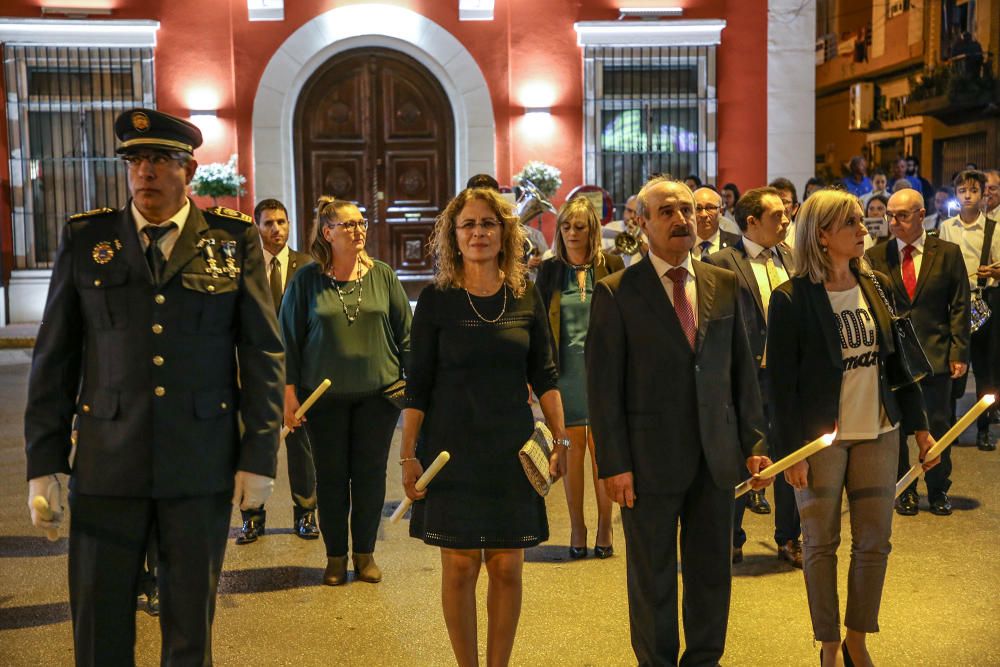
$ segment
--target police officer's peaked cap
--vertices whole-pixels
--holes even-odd
[[[201,132],[194,124],[171,115],[151,109],[137,108],[122,112],[117,118],[114,125],[115,134],[121,142],[117,150],[119,154],[137,151],[146,148],[181,152],[193,154],[194,149],[200,146],[203,140]]]

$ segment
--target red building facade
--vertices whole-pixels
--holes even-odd
[[[47,253],[19,240],[18,219],[31,178],[17,173],[23,149],[10,139],[28,135],[12,105],[18,91],[14,45],[128,44],[152,49],[151,78],[144,98],[159,109],[183,117],[194,116],[207,138],[196,156],[199,163],[224,162],[235,153],[240,172],[247,177],[246,194],[218,202],[248,212],[261,197],[272,196],[286,201],[301,238],[316,194],[336,183],[368,181],[376,170],[376,182],[364,185],[374,208],[388,222],[409,222],[381,242],[403,262],[407,240],[413,245],[423,237],[438,210],[472,173],[490,172],[505,184],[530,160],[541,160],[562,170],[562,184],[552,201],[558,206],[573,187],[587,183],[605,186],[619,165],[612,153],[678,152],[686,141],[698,143],[697,156],[682,165],[711,183],[735,182],[741,189],[762,184],[776,169],[768,163],[768,5],[761,0],[681,0],[682,16],[651,21],[620,17],[621,7],[645,4],[620,0],[499,0],[489,3],[448,0],[298,0],[284,3],[265,0],[58,0],[17,0],[6,3],[0,25],[7,67],[3,83],[8,112],[0,130],[10,160],[0,163],[0,238],[7,321],[30,320],[41,310]],[[407,123],[421,124],[434,94],[441,100],[441,118],[434,120],[436,153],[420,143],[385,143],[386,156],[363,155],[372,136],[350,144],[349,118],[383,114],[362,129],[377,127],[387,138],[407,137]],[[629,96],[668,97],[668,80],[688,80],[678,95],[698,99],[687,106],[690,123],[656,124],[669,107],[626,112],[607,87],[630,86]],[[352,79],[337,67],[380,68],[385,55],[398,56],[398,67],[366,90],[362,74]],[[649,70],[655,60],[665,72],[687,62],[689,73],[679,76],[653,74],[608,76],[616,57],[621,72]],[[42,15],[46,5],[83,5],[81,17]],[[463,20],[462,4],[485,8],[487,20]],[[383,94],[398,106],[359,108]],[[628,165],[632,171],[678,163],[642,162]],[[21,275],[30,277],[31,289],[18,290]],[[262,10],[274,20],[251,20]],[[96,201],[99,205],[120,206],[123,201]],[[343,60],[368,53],[368,61]],[[595,78],[594,63],[606,75]],[[341,143],[323,143],[334,134]],[[343,161],[354,150],[359,159]]]

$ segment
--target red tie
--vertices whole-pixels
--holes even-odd
[[[675,311],[692,350],[695,348],[696,329],[692,307],[686,295],[685,284],[688,271],[683,267],[676,267],[665,272],[667,276],[673,283],[673,303]]]
[[[914,263],[912,255],[915,249],[912,245],[907,245],[902,249],[903,255],[901,270],[904,285],[908,296],[912,303],[915,293],[917,280]]]

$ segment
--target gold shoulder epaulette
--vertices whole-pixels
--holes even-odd
[[[75,221],[104,214],[114,213],[115,209],[104,207],[72,215],[68,219],[68,221]]]
[[[208,208],[207,212],[217,215],[233,219],[239,220],[245,223],[252,224],[253,222],[253,218],[239,211],[225,207],[219,206]]]

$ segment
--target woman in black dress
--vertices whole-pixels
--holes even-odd
[[[441,549],[443,613],[458,665],[477,665],[476,584],[483,560],[489,575],[487,665],[506,665],[510,659],[521,606],[523,550],[548,539],[545,503],[529,483],[518,459],[518,451],[533,432],[533,417],[528,401],[528,383],[539,397],[542,410],[556,441],[550,461],[550,475],[557,480],[565,472],[567,439],[547,320],[535,287],[524,279],[526,269],[522,262],[523,233],[510,205],[491,189],[475,188],[460,192],[439,217],[431,240],[437,265],[435,283],[421,292],[411,330],[411,352],[401,450],[403,484],[414,505],[409,534]],[[417,492],[414,485],[424,468],[444,449],[452,458],[424,492]]]

